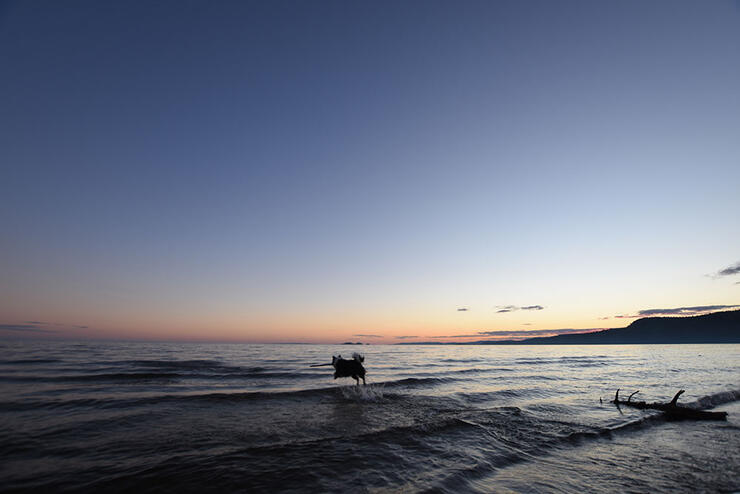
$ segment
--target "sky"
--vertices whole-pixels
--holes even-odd
[[[340,342],[461,341],[624,326],[639,315],[686,315],[735,308],[740,300],[740,2],[728,1],[668,1],[261,2],[145,1],[0,2],[0,336],[266,342]]]

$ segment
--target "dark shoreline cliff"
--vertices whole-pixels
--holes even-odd
[[[546,337],[537,337],[520,340],[511,340],[463,342],[404,342],[399,345],[457,344],[462,345],[546,345],[619,344],[665,344],[740,343],[740,310],[735,310],[688,317],[648,317],[635,320],[627,327],[584,333],[572,333]]]

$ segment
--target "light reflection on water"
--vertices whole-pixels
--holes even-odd
[[[594,490],[587,485],[601,474],[635,486],[642,485],[630,464],[641,461],[646,472],[656,476],[669,460],[653,459],[661,443],[676,459],[671,471],[653,482],[658,491],[684,469],[693,489],[740,488],[737,476],[697,475],[692,466],[721,458],[728,473],[740,469],[740,460],[725,449],[740,450],[736,413],[727,424],[671,424],[645,419],[655,413],[630,409],[617,410],[608,403],[617,387],[648,401],[668,401],[678,389],[687,389],[680,402],[690,403],[711,394],[717,402],[732,401],[720,393],[740,389],[740,345],[510,346],[363,346],[17,342],[5,341],[0,349],[0,442],[5,446],[0,463],[0,488],[36,489],[62,485],[73,489],[144,490],[164,485],[171,489],[200,490],[340,491],[350,484],[366,489],[415,490],[535,490],[549,481],[551,490]],[[333,381],[331,367],[308,367],[359,350],[365,354],[368,386],[356,388],[347,380]],[[670,437],[681,435],[703,442],[703,449],[668,447]],[[647,449],[640,448],[640,441],[650,441]]]

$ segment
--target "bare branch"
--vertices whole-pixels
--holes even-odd
[[[670,404],[674,406],[677,406],[677,401],[680,395],[684,393],[686,391],[684,390],[679,390],[675,395],[671,401]]]

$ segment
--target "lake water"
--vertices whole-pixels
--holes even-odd
[[[740,488],[740,345],[510,346],[348,346],[6,341],[0,343],[0,491],[201,492],[602,492],[734,492]],[[669,401],[678,389],[687,390],[678,403],[729,411],[727,422],[665,422],[655,412],[616,407],[609,403],[617,387],[646,401]],[[330,362],[332,355],[350,356],[354,350],[364,354],[368,385],[356,387],[351,379],[333,380],[331,367],[309,368],[310,364]]]

